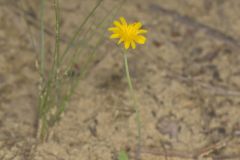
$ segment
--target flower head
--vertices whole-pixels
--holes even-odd
[[[119,39],[118,44],[122,43],[123,41],[125,49],[127,49],[131,46],[134,50],[136,47],[136,43],[140,44],[144,44],[146,40],[146,38],[142,35],[141,34],[147,33],[147,30],[141,29],[142,25],[140,22],[132,23],[133,24],[128,24],[125,19],[126,18],[120,17],[120,21],[114,21],[114,23],[113,23],[115,26],[108,29],[110,31],[114,33],[109,37],[112,39]]]

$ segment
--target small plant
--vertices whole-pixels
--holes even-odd
[[[122,150],[122,151],[119,152],[118,156],[118,160],[129,160],[128,157],[127,153],[126,152]]]
[[[124,59],[125,70],[130,94],[133,101],[136,114],[137,134],[137,150],[136,159],[140,159],[140,155],[141,137],[141,127],[140,112],[139,108],[137,104],[137,100],[134,91],[131,78],[129,71],[127,54],[128,52],[127,51],[130,47],[131,45],[132,49],[136,49],[136,43],[140,44],[144,44],[146,42],[146,38],[142,35],[140,34],[144,34],[147,33],[147,30],[141,29],[142,25],[140,22],[129,24],[126,22],[125,18],[121,17],[120,18],[120,22],[115,20],[113,24],[116,26],[108,29],[110,31],[114,33],[109,37],[112,39],[119,39],[118,44],[124,43],[123,55]]]
[[[98,0],[96,4],[82,22],[67,43],[65,50],[61,50],[61,41],[60,18],[60,13],[59,0],[54,0],[55,18],[55,49],[52,56],[50,53],[46,54],[45,43],[45,29],[44,22],[45,4],[45,0],[41,0],[41,9],[40,7],[41,14],[40,47],[40,52],[38,60],[39,67],[39,71],[41,76],[39,101],[38,108],[39,118],[37,138],[43,141],[47,140],[49,133],[50,129],[60,120],[63,114],[66,109],[67,105],[75,91],[81,80],[86,74],[92,63],[94,59],[95,55],[99,48],[105,40],[105,34],[109,21],[112,21],[113,16],[114,16],[123,3],[123,1],[106,14],[106,16],[97,24],[92,24],[87,28],[87,24],[91,18],[95,15],[96,11],[99,7],[102,4],[103,0]],[[50,57],[50,62],[46,62],[47,56]],[[92,26],[97,26],[97,32]],[[80,68],[77,66],[81,66]]]

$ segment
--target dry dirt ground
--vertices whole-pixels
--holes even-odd
[[[240,46],[240,1],[235,0],[128,0],[116,17],[123,16],[129,21],[142,21],[145,28],[149,30],[147,44],[129,53],[130,71],[132,76],[137,97],[140,105],[143,133],[141,150],[142,160],[190,160],[194,159],[213,160],[240,160],[240,58],[239,54]],[[117,152],[121,149],[126,149],[130,155],[134,155],[136,140],[136,134],[135,115],[127,87],[121,55],[113,42],[107,40],[101,47],[98,53],[97,62],[86,77],[81,83],[67,110],[61,122],[54,127],[47,143],[38,144],[34,151],[37,115],[36,111],[39,77],[35,64],[38,45],[39,23],[39,2],[32,0],[0,0],[0,160],[116,160]],[[67,2],[62,0],[61,5],[62,25],[62,33],[68,38],[95,4],[96,0],[68,0]],[[54,45],[54,18],[52,1],[48,1],[46,22],[48,26],[47,39],[47,51],[51,52]],[[113,0],[105,0],[95,16],[95,20],[103,16],[119,1]],[[62,40],[63,46],[66,40]]]

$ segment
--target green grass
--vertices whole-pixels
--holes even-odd
[[[95,59],[96,53],[106,39],[105,34],[110,23],[124,2],[122,0],[119,4],[115,6],[100,20],[98,20],[96,24],[92,24],[97,26],[97,32],[87,25],[90,20],[94,20],[94,16],[102,4],[104,0],[98,0],[95,5],[76,30],[68,42],[65,49],[61,50],[63,48],[60,40],[61,36],[60,21],[61,13],[59,5],[60,0],[54,0],[55,20],[55,47],[53,55],[47,52],[45,44],[45,26],[44,17],[46,12],[45,7],[45,0],[41,0],[40,14],[41,18],[40,40],[39,62],[40,66],[39,72],[41,76],[39,100],[38,108],[39,114],[38,132],[37,135],[38,139],[43,142],[47,140],[51,128],[59,122],[71,99],[74,94],[77,87],[85,76]],[[46,59],[48,55],[51,55],[50,68],[47,68]],[[81,69],[74,74],[77,70],[74,67],[80,63],[81,58]],[[90,43],[94,40],[94,44]]]
[[[118,160],[129,160],[128,157],[127,153],[124,151],[120,151],[118,155]]]

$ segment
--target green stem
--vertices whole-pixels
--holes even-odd
[[[54,2],[55,14],[56,22],[55,33],[56,31],[55,42],[56,40],[55,45],[54,60],[54,65],[56,66],[54,66],[56,70],[55,71],[58,69],[59,65],[60,45],[60,15],[59,11],[60,13],[59,8],[59,0],[55,0]]]
[[[44,31],[45,29],[44,20],[45,4],[45,0],[41,0],[40,13],[41,17],[40,15],[41,20],[40,23],[41,21],[40,28],[40,71],[42,78],[44,78],[45,66],[45,35]]]
[[[136,116],[137,132],[137,143],[138,141],[137,147],[136,158],[139,159],[140,159],[140,154],[141,138],[141,127],[140,112],[139,108],[137,104],[137,101],[136,96],[135,96],[133,87],[132,82],[129,71],[127,55],[126,51],[125,50],[124,57],[124,62],[125,66],[126,76],[128,83],[129,90],[134,103],[135,113],[136,111]]]
[[[54,67],[54,80],[56,99],[56,104],[58,108],[60,104],[60,82],[59,78],[60,62],[60,13],[59,0],[54,0],[55,15],[56,21],[55,33],[56,32],[55,42],[56,40],[55,44]]]

